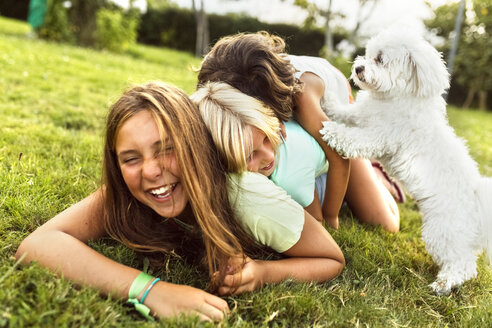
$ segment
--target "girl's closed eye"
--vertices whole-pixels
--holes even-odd
[[[166,146],[162,149],[161,154],[168,155],[173,154],[174,152],[174,146],[172,145],[168,145]]]
[[[138,157],[127,157],[129,158],[124,158],[121,162],[124,164],[131,164],[129,165],[137,163],[138,159]]]

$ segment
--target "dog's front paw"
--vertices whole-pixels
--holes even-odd
[[[339,124],[331,121],[322,122],[323,128],[319,131],[322,135],[322,139],[334,150],[343,157],[348,157],[348,154],[346,152],[347,147],[344,143],[342,136],[341,138],[340,128]]]

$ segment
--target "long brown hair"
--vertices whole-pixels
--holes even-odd
[[[107,120],[104,152],[103,175],[105,187],[105,202],[104,225],[107,232],[111,237],[140,252],[145,252],[151,255],[180,251],[192,245],[182,245],[186,231],[175,224],[170,224],[151,209],[134,198],[124,182],[115,152],[116,136],[123,123],[140,111],[147,110],[151,112],[161,132],[165,131],[173,144],[175,155],[181,170],[181,181],[188,196],[192,211],[192,218],[183,218],[193,227],[190,234],[203,240],[209,272],[221,271],[220,277],[224,276],[227,259],[232,256],[242,256],[244,249],[254,248],[254,243],[237,223],[227,195],[227,178],[224,166],[196,107],[184,92],[175,87],[157,82],[152,82],[147,84],[136,86],[126,91],[111,107]]]
[[[261,101],[274,111],[279,120],[286,121],[292,117],[294,105],[294,95],[302,91],[302,83],[294,77],[295,69],[285,55],[285,43],[283,39],[262,31],[255,33],[242,33],[221,38],[213,47],[203,60],[198,75],[198,85],[202,87],[207,81],[216,82],[226,82],[244,93]]]

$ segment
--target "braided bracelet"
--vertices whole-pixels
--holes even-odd
[[[141,272],[135,279],[130,287],[128,297],[129,295],[128,303],[133,304],[136,310],[148,319],[153,321],[154,319],[150,314],[150,309],[146,306],[143,303],[148,294],[151,289],[161,278],[156,278],[143,272]],[[145,287],[153,278],[153,280],[147,288],[144,293],[141,299],[138,301],[138,296],[142,291]]]

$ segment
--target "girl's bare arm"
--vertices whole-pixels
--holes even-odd
[[[298,242],[288,250],[284,254],[290,258],[274,261],[264,261],[254,260],[247,258],[246,264],[241,269],[235,270],[225,277],[223,284],[219,289],[219,294],[239,294],[246,291],[252,291],[262,286],[266,283],[273,283],[282,281],[289,278],[295,279],[301,281],[311,281],[322,282],[330,280],[339,275],[345,265],[345,262],[343,254],[338,246],[326,229],[308,213],[305,210],[305,220],[303,230],[300,238]],[[240,268],[242,263],[242,258],[231,259],[230,268]],[[237,283],[238,288],[234,288]]]
[[[139,270],[123,265],[112,260],[95,251],[86,244],[90,240],[94,240],[104,236],[103,219],[103,191],[100,189],[88,197],[65,210],[44,224],[27,237],[21,244],[17,250],[16,257],[20,258],[25,254],[22,262],[27,263],[34,261],[77,283],[97,288],[104,294],[112,294],[124,299],[128,297],[129,288],[136,277],[140,274]],[[173,316],[183,312],[196,314],[206,320],[222,318],[227,308],[227,304],[224,300],[193,287],[177,285],[159,281],[152,289],[146,299],[145,304],[156,314],[160,316]]]
[[[296,96],[296,102],[297,108],[295,112],[296,119],[305,130],[316,140],[323,150],[329,163],[329,169],[327,173],[326,191],[322,207],[323,218],[334,228],[338,228],[338,214],[341,207],[346,190],[350,171],[350,160],[344,159],[336,152],[328,146],[326,142],[322,140],[322,137],[319,131],[322,127],[322,122],[329,120],[321,108],[320,101],[324,92],[324,83],[319,77],[312,73],[306,72],[301,76],[301,80],[305,85],[303,92]]]

